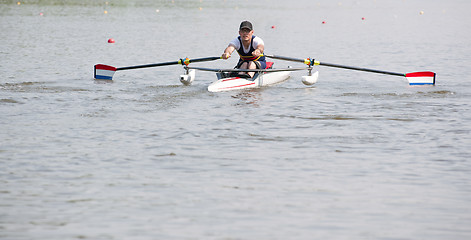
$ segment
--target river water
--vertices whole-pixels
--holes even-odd
[[[355,239],[471,239],[471,233],[471,80],[470,76],[471,32],[470,2],[466,0],[361,0],[351,1],[303,0],[295,1],[265,0],[107,1],[6,1],[0,3],[0,234],[1,239]],[[298,58],[312,57],[320,61],[397,72],[432,71],[437,72],[437,85],[413,87],[400,77],[318,66],[319,82],[310,87],[301,83],[302,72],[292,73],[289,82],[256,90],[210,93],[205,88],[216,79],[213,73],[199,72],[192,86],[182,86],[178,79],[183,70],[179,65],[116,72],[113,81],[94,81],[93,64],[102,63],[119,67],[220,55],[231,39],[236,36],[239,23],[247,19],[253,22],[256,34],[264,39],[267,53]],[[233,67],[238,59],[193,64],[208,67]],[[297,63],[275,60],[275,67],[302,66]],[[115,38],[115,44],[106,43],[109,38]]]

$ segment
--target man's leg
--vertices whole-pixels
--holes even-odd
[[[250,63],[248,62],[244,62],[237,68],[242,69],[248,69],[250,65]],[[240,72],[240,74],[248,74],[245,72]],[[254,75],[250,75],[250,73],[248,73],[251,77]]]
[[[248,63],[248,67],[245,68],[250,69],[257,69],[257,64],[256,66],[255,62],[251,61]],[[255,72],[248,72],[248,74],[252,77],[254,76]]]

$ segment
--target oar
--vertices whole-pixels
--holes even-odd
[[[94,67],[94,77],[95,79],[106,80],[112,80],[113,75],[116,71],[125,70],[144,68],[164,66],[171,65],[181,64],[182,65],[187,65],[190,63],[207,61],[211,61],[219,59],[221,59],[221,57],[204,57],[206,58],[201,58],[191,59],[187,58],[176,61],[159,63],[150,64],[133,66],[123,67],[121,67],[117,68],[112,66],[101,64],[96,64]]]
[[[348,66],[336,64],[322,62],[316,61],[313,59],[301,59],[281,56],[275,55],[264,55],[270,58],[284,60],[289,61],[300,62],[310,66],[317,65],[332,67],[339,68],[354,70],[383,74],[392,75],[406,77],[410,85],[434,85],[435,81],[436,73],[429,71],[418,72],[406,73],[399,73],[379,70],[364,68]]]

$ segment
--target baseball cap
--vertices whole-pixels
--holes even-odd
[[[252,24],[248,21],[243,21],[240,25],[239,30],[241,30],[245,28],[251,30],[253,30]]]

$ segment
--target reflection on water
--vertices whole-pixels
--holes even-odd
[[[255,90],[241,91],[231,95],[232,98],[240,100],[234,105],[252,105],[256,107],[259,107],[258,102],[262,100],[261,98],[262,98],[261,90],[257,89],[253,89]]]
[[[94,83],[99,84],[112,84],[114,81],[113,80],[99,79],[94,79]]]

